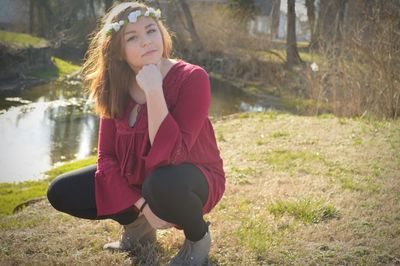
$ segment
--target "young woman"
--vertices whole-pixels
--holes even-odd
[[[118,4],[107,13],[92,41],[88,51],[83,73],[90,85],[91,95],[95,102],[96,111],[100,117],[98,152],[98,164],[61,175],[54,180],[48,190],[48,199],[54,208],[77,217],[89,219],[112,219],[124,226],[124,231],[119,241],[104,245],[108,249],[129,250],[135,242],[150,243],[156,240],[155,229],[182,228],[186,238],[181,249],[168,265],[200,265],[207,264],[211,242],[210,231],[203,215],[210,212],[220,200],[225,190],[225,175],[213,128],[208,116],[211,95],[208,74],[202,67],[170,58],[172,44],[170,35],[160,19],[160,11],[136,2]]]

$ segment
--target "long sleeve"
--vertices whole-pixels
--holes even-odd
[[[129,187],[127,180],[122,176],[120,167],[116,158],[115,147],[116,128],[114,119],[101,118],[99,129],[98,152],[97,168],[95,180],[96,194],[96,203],[98,216],[117,213],[132,206],[141,196],[141,191],[138,189],[133,187]]]
[[[185,162],[204,125],[207,118],[211,100],[211,94],[209,78],[207,72],[201,68],[195,68],[188,76],[183,83],[179,93],[177,102],[174,109],[168,113],[162,122],[155,136],[154,141],[147,155],[143,157],[147,168],[151,169],[162,166],[171,164],[176,165]]]

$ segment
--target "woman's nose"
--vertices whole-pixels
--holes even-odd
[[[142,41],[142,45],[145,46],[149,45],[151,42],[150,38],[146,37],[143,37]]]

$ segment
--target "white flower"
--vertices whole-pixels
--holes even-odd
[[[155,12],[155,16],[159,19],[161,16],[161,10],[159,9]]]
[[[155,13],[157,11],[153,8],[151,7],[147,9],[147,12],[151,13]]]
[[[117,30],[118,32],[121,26],[117,23],[113,23],[112,26],[113,29],[115,29],[113,30],[117,32]]]
[[[129,22],[133,23],[137,22],[138,17],[141,15],[141,11],[139,10],[132,12],[128,15],[128,18]]]
[[[105,31],[107,32],[113,29],[112,24],[106,24],[104,27]]]
[[[133,23],[137,22],[138,18],[143,15],[146,16],[156,16],[154,17],[159,18],[161,17],[161,13],[160,9],[154,10],[156,9],[149,7],[144,14],[142,14],[141,10],[137,10],[132,12],[128,15],[128,21],[125,20],[121,20],[118,22],[111,23],[104,25],[104,30],[108,33],[112,34],[113,29],[116,32],[120,30],[126,23]]]
[[[160,18],[161,17],[161,13],[160,9],[155,10],[155,9],[150,7],[150,9],[149,7],[146,13],[146,16],[153,15],[157,18]]]
[[[319,71],[319,67],[318,66],[314,61],[310,66],[313,72],[318,72]]]

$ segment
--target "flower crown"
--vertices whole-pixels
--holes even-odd
[[[122,20],[118,22],[110,23],[105,25],[104,28],[107,35],[110,35],[114,33],[112,32],[118,32],[122,26],[128,23],[135,23],[142,16],[151,17],[159,19],[161,17],[161,13],[160,9],[154,10],[156,9],[149,7],[143,14],[141,10],[137,10],[132,12],[128,15],[128,19]]]

